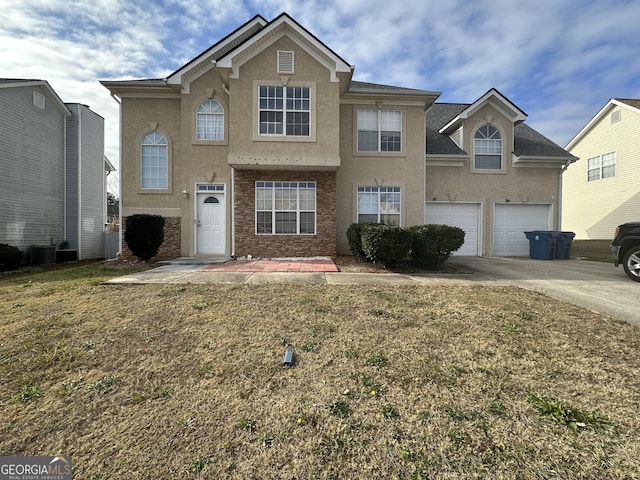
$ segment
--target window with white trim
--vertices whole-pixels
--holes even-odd
[[[401,199],[401,191],[400,187],[379,187],[358,187],[357,207],[358,223],[365,223],[369,222],[400,226]]]
[[[224,109],[220,103],[214,100],[206,100],[198,106],[196,117],[196,138],[199,140],[211,140],[218,141],[224,139]]]
[[[401,152],[402,146],[402,111],[398,110],[379,110],[357,109],[357,151],[362,152]]]
[[[287,182],[257,181],[256,186],[256,234],[316,234],[316,182]]]
[[[616,176],[616,166],[617,168],[616,152],[610,152],[605,154],[589,158],[587,161],[587,178],[588,182],[595,181],[602,179],[614,177]]]
[[[259,86],[259,135],[288,136],[310,136],[311,89],[306,87]]]
[[[146,189],[168,189],[168,143],[166,137],[162,134],[156,131],[152,131],[143,136],[141,142],[141,188]]]
[[[502,170],[502,137],[500,132],[495,126],[487,124],[479,128],[474,135],[474,168],[482,170]]]

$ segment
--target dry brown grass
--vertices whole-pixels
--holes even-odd
[[[575,240],[572,242],[571,255],[573,256],[582,258],[593,261],[613,263],[613,259],[610,254],[610,246],[611,240]]]
[[[0,278],[0,450],[5,454],[72,454],[77,479],[250,478],[367,478],[638,478],[640,451],[640,330],[536,293],[513,288],[463,287],[392,287],[276,285],[246,286],[213,285],[117,286],[99,284],[114,273],[97,267],[80,272],[11,276]],[[540,413],[530,399],[535,395],[560,401],[603,422],[573,429]],[[296,363],[290,370],[281,367],[286,343],[296,348]]]

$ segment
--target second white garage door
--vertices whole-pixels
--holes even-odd
[[[494,255],[501,256],[529,256],[529,242],[524,233],[525,231],[542,230],[550,230],[551,220],[550,211],[550,205],[495,204],[494,229]]]
[[[454,203],[427,203],[425,210],[425,224],[441,224],[459,227],[465,231],[465,241],[462,247],[457,251],[452,255],[467,256],[475,256],[479,255],[479,224],[480,204],[472,203],[468,204]]]

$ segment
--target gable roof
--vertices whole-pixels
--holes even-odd
[[[43,90],[45,94],[53,103],[56,108],[65,116],[72,116],[70,111],[62,100],[53,89],[46,80],[32,79],[20,79],[0,78],[0,88],[29,87],[27,86],[39,87]]]
[[[440,129],[440,133],[450,133],[456,130],[461,125],[464,120],[488,103],[498,110],[506,117],[511,119],[514,124],[522,122],[526,120],[527,114],[524,112],[496,89],[492,88],[474,102],[469,105]]]
[[[254,17],[220,40],[171,74],[166,79],[167,83],[172,84],[180,84],[184,75],[194,70],[199,70],[209,67],[218,60],[261,30],[268,22],[260,15],[255,15]]]
[[[354,68],[315,36],[286,13],[282,13],[249,38],[216,60],[216,65],[225,68],[232,68],[232,77],[237,77],[239,67],[279,39],[287,32],[294,33],[288,37],[310,54],[332,72],[332,81],[338,81],[336,76],[338,72],[351,74]]]
[[[425,115],[426,131],[426,155],[442,155],[446,156],[455,155],[468,156],[468,153],[461,149],[450,137],[448,133],[442,133],[444,127],[452,123],[453,119],[460,118],[462,112],[468,111],[472,104],[434,103],[432,107],[428,109]],[[524,123],[517,123],[514,128],[514,155],[521,159],[526,158],[530,159],[569,160],[576,158],[558,145]]]
[[[282,13],[269,23],[261,15],[257,15],[163,79],[150,79],[115,81],[100,81],[101,84],[114,93],[122,89],[141,88],[154,88],[168,92],[180,86],[188,93],[190,83],[204,73],[215,67],[230,69],[232,78],[239,76],[239,67],[286,34],[303,49],[326,67],[331,73],[333,81],[338,82],[337,73],[348,73],[349,80],[354,68],[300,24],[286,13]]]
[[[568,143],[565,147],[565,149],[569,150],[589,132],[593,126],[595,126],[607,113],[610,109],[616,106],[640,113],[640,99],[629,99],[611,98],[604,106]]]

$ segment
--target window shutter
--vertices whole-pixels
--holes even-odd
[[[294,51],[277,51],[277,73],[284,74],[294,74]]]

